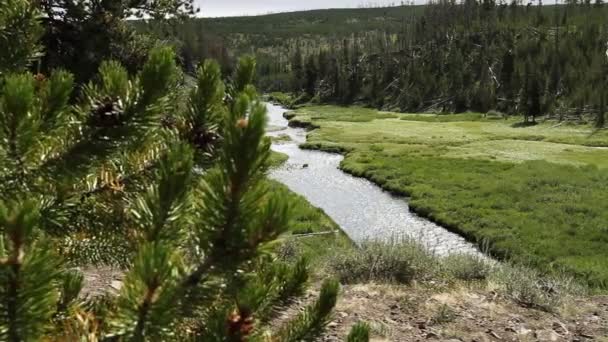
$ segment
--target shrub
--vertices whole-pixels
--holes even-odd
[[[489,276],[492,269],[492,263],[487,259],[477,255],[467,254],[452,254],[442,259],[442,265],[446,271],[447,275],[459,280],[471,281],[472,280],[484,280]]]
[[[456,312],[449,306],[446,304],[442,304],[442,305],[438,307],[437,311],[431,319],[431,323],[434,324],[442,324],[449,323],[455,320],[457,316]]]
[[[572,296],[585,293],[585,288],[574,281],[573,278],[563,275],[544,277],[537,271],[533,269],[525,267],[508,265],[503,265],[494,271],[491,278],[498,288],[497,290],[505,297],[510,299],[525,307],[535,308],[543,311],[552,312]]]
[[[363,322],[359,322],[353,326],[347,338],[347,342],[365,342],[369,341],[370,330],[370,326],[367,323]]]
[[[345,283],[370,282],[385,282],[408,283],[415,279],[432,277],[438,269],[438,259],[418,243],[404,240],[396,243],[392,242],[386,243],[375,241],[364,242],[359,248],[337,250],[328,260],[328,269],[337,276],[339,280]]]

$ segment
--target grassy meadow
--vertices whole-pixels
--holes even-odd
[[[572,272],[596,286],[608,287],[608,141],[608,131],[595,131],[587,125],[559,125],[555,122],[543,122],[534,126],[522,127],[516,119],[507,119],[471,113],[456,115],[406,114],[388,113],[359,107],[309,106],[291,112],[293,124],[319,128],[309,133],[308,142],[302,147],[347,153],[342,167],[345,171],[368,178],[390,191],[412,197],[410,203],[413,210],[489,248],[497,256],[533,265],[543,270]]]

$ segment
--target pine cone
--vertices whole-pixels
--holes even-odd
[[[95,101],[92,106],[92,111],[93,119],[96,125],[100,127],[115,127],[121,125],[121,116],[123,112],[123,109],[119,102],[113,101],[110,97],[105,97],[104,99]]]
[[[203,128],[197,128],[193,130],[192,140],[192,144],[197,147],[200,151],[211,153],[215,145],[220,136],[215,131]]]
[[[247,338],[250,336],[254,329],[254,319],[250,312],[246,310],[236,308],[228,317],[227,321],[228,327],[229,336],[231,337],[231,341],[247,341]]]

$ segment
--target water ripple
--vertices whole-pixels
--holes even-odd
[[[287,128],[283,130],[267,133],[272,135],[288,134],[292,140],[287,143],[273,144],[272,149],[289,155],[289,159],[282,167],[272,171],[270,177],[284,183],[293,191],[307,198],[313,205],[323,209],[354,241],[359,242],[369,239],[389,240],[404,237],[416,239],[438,254],[443,255],[450,253],[480,253],[476,247],[460,236],[410,212],[407,202],[402,198],[391,195],[366,179],[354,177],[338,169],[343,156],[317,151],[301,150],[297,145],[306,141],[306,131],[299,128]],[[284,108],[268,104],[269,125],[273,127],[287,127],[287,120],[283,118]]]

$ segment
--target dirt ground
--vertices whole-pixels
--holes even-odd
[[[576,299],[560,308],[557,313],[549,313],[520,306],[491,292],[479,289],[457,288],[441,291],[412,286],[366,285],[343,286],[338,303],[326,333],[322,338],[323,341],[344,341],[352,325],[360,321],[368,322],[372,328],[372,341],[434,341],[457,342],[515,341],[608,341],[608,296],[600,296]],[[298,310],[293,308],[282,315],[281,320],[285,320]],[[312,290],[302,302],[311,301],[316,297],[316,293]]]
[[[363,320],[372,326],[372,341],[422,341],[471,342],[508,341],[593,341],[608,342],[608,296],[571,299],[553,313],[522,307],[513,302],[485,289],[476,289],[469,286],[455,287],[448,289],[436,289],[426,286],[419,286],[359,284],[343,286],[335,309],[322,340],[330,342],[344,341],[353,324]],[[84,297],[101,295],[106,291],[119,291],[122,274],[120,270],[107,267],[81,269],[85,276],[85,286],[82,293]],[[305,297],[277,317],[276,326],[296,314],[305,304],[314,300],[319,293],[315,290],[310,290]]]
[[[82,267],[78,270],[84,275],[84,285],[80,295],[83,298],[93,298],[104,294],[109,291],[112,293],[116,293],[120,288],[122,284],[121,281],[124,275],[124,271],[108,266],[90,266],[86,267]]]

